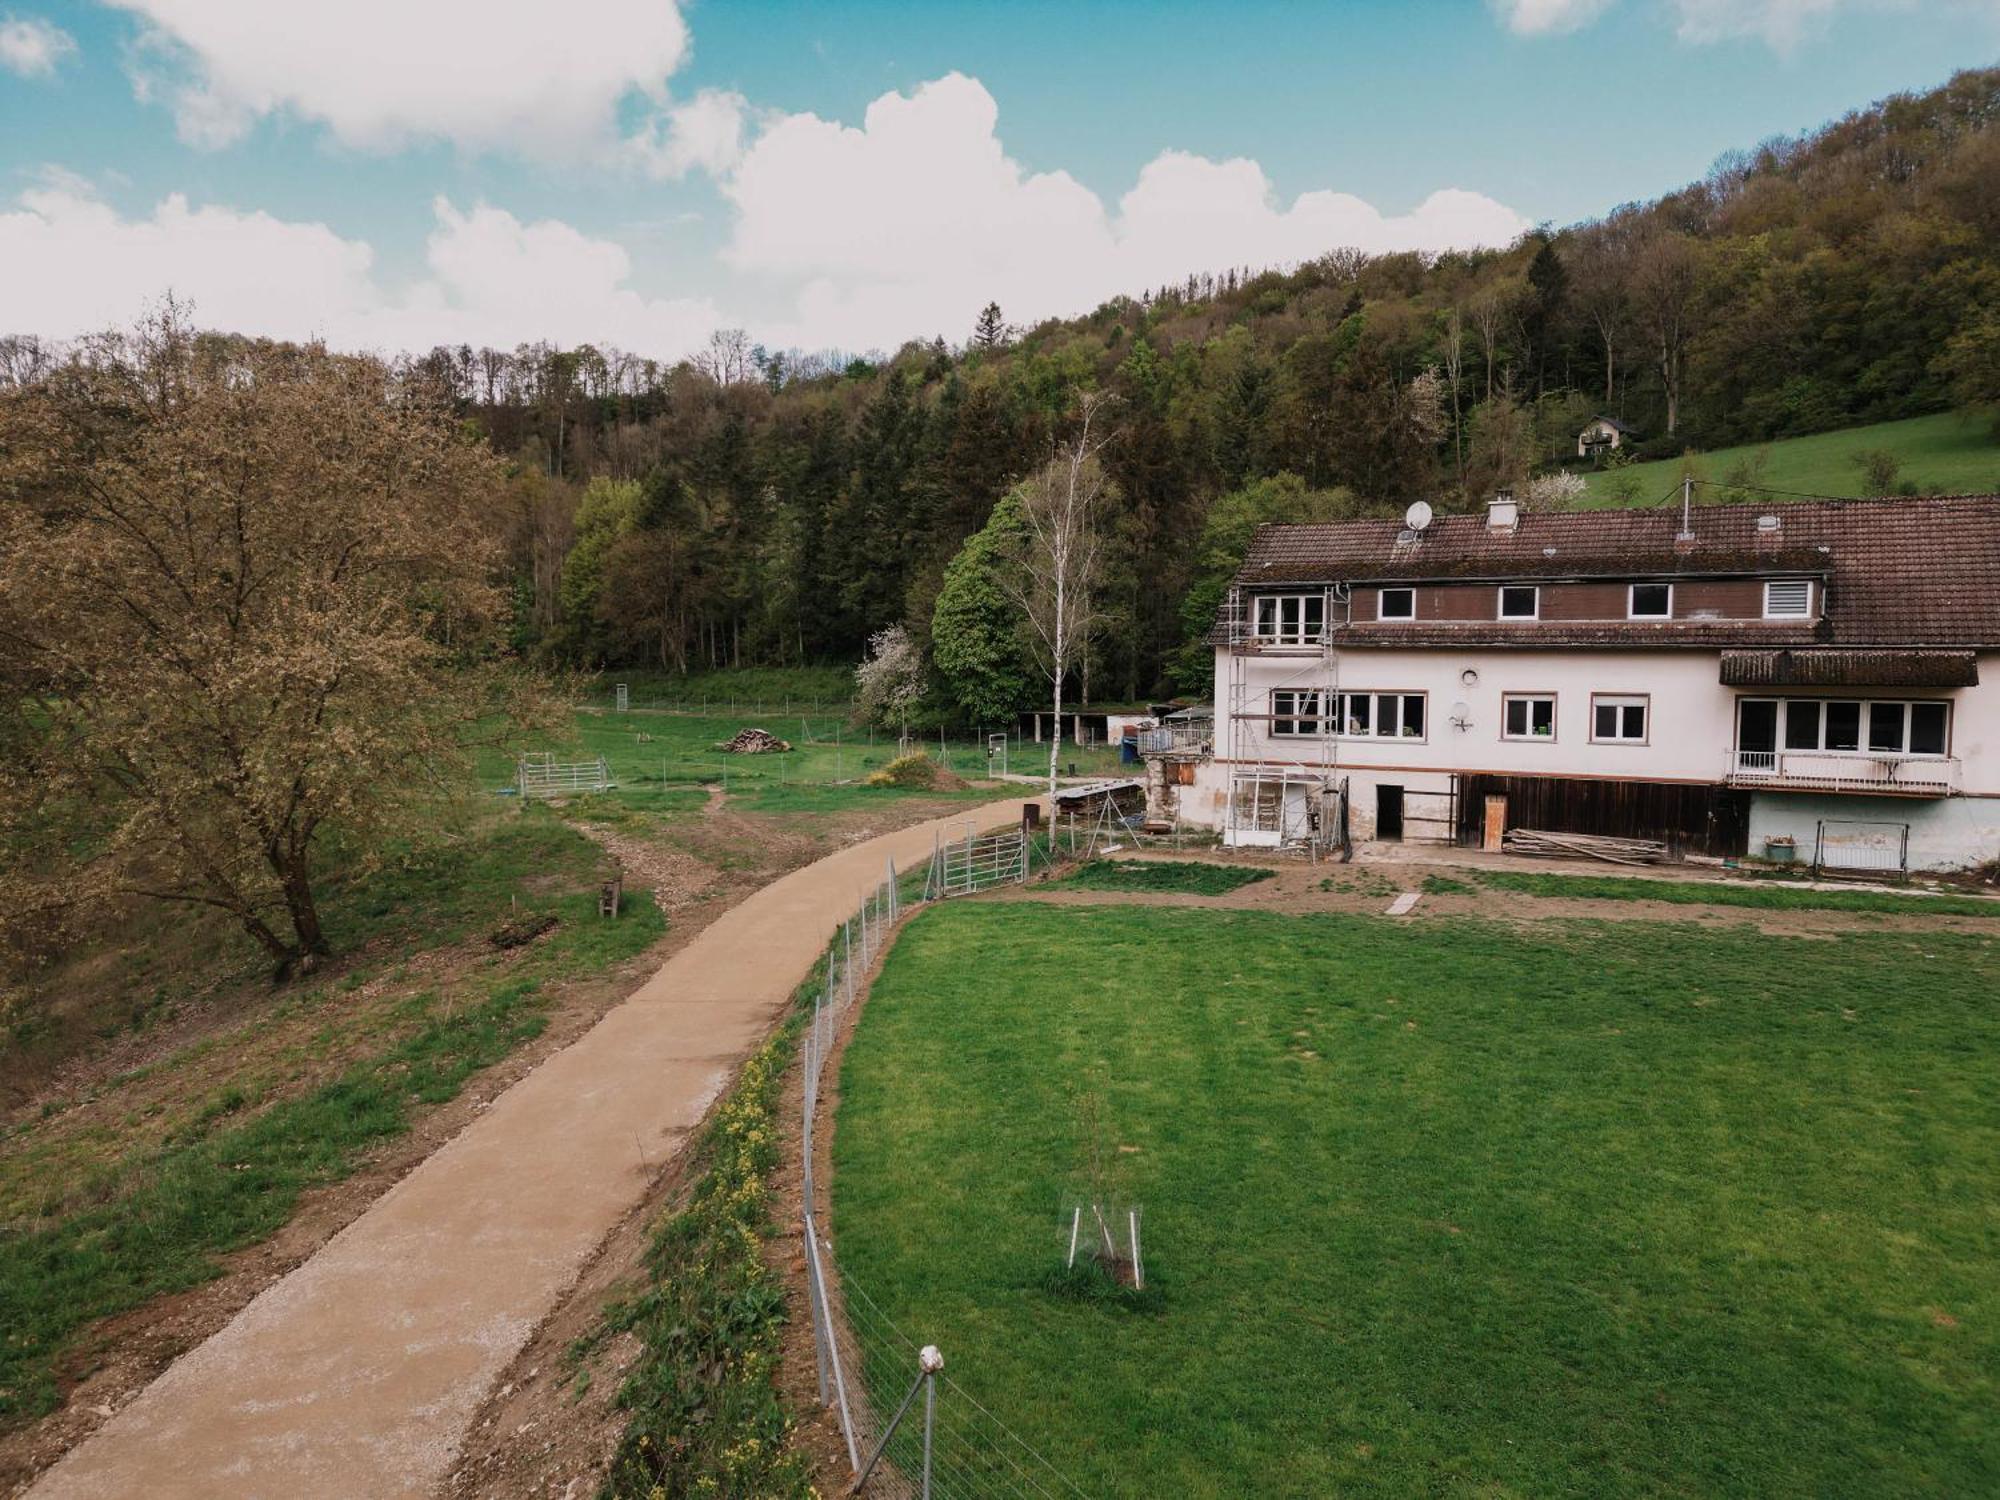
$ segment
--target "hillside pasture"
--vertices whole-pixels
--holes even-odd
[[[2000,491],[2000,448],[1991,414],[1963,410],[1758,444],[1725,448],[1691,456],[1584,473],[1589,489],[1584,503],[1591,506],[1650,505],[1661,501],[1680,481],[1684,464],[1692,463],[1697,476],[1719,485],[1732,484],[1740,473],[1750,485],[1844,499],[1866,497],[1869,487],[1856,455],[1876,449],[1894,454],[1901,464],[1899,480],[1931,493],[1988,493]],[[1719,490],[1697,491],[1697,501],[1717,499]],[[1621,487],[1630,488],[1630,500],[1621,497]]]
[[[843,1273],[911,1336],[942,1347],[957,1380],[1092,1495],[1892,1495],[1989,1493],[1999,1465],[2000,1280],[1994,1276],[2000,1152],[2000,948],[1984,933],[1872,933],[1816,940],[1652,921],[1513,923],[1018,902],[976,902],[924,912],[904,933],[875,986],[844,1061],[835,1149],[833,1232]],[[1063,1205],[1080,1184],[1093,1116],[1121,1190],[1144,1209],[1147,1301],[1062,1294]]]
[[[638,709],[627,714],[586,706],[575,713],[571,732],[545,745],[562,760],[604,757],[616,789],[595,801],[666,820],[700,808],[710,787],[756,812],[814,814],[842,812],[912,796],[992,800],[992,786],[945,793],[926,786],[868,786],[865,779],[897,758],[896,736],[856,728],[841,714],[709,714]],[[959,776],[971,781],[1001,768],[999,759],[989,761],[985,740],[946,739],[943,760]],[[1118,766],[1115,748],[1063,746],[1060,764],[1083,775],[1111,774]],[[729,753],[718,748],[744,727],[760,727],[791,743],[792,750],[762,754]],[[1032,775],[1046,772],[1047,745],[1014,738],[1009,744],[1008,769]],[[514,761],[508,756],[492,753],[480,764],[481,781],[497,792],[514,783]],[[912,736],[913,748],[937,756],[940,748],[937,737]]]

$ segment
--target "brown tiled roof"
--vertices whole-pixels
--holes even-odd
[[[1832,649],[1826,650],[1725,651],[1721,657],[1720,682],[1735,686],[1900,686],[1955,687],[1976,685],[1979,680],[1977,660],[1972,651]]]
[[[1692,513],[1693,541],[1679,542],[1680,508],[1523,513],[1512,533],[1492,534],[1483,515],[1441,516],[1411,542],[1399,521],[1379,520],[1260,527],[1237,579],[1248,587],[1339,582],[1669,577],[1815,574],[1825,579],[1824,618],[1816,622],[1710,621],[1502,624],[1379,629],[1370,624],[1340,630],[1347,644],[1674,645],[1695,647],[1800,645],[2000,647],[2000,495],[1699,506]],[[1759,530],[1759,516],[1777,517],[1775,530]]]

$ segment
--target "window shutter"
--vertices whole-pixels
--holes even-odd
[[[1768,581],[1765,586],[1765,613],[1767,617],[1803,617],[1810,613],[1811,583],[1805,580]]]

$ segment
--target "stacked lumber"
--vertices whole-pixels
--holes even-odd
[[[1658,863],[1666,857],[1667,849],[1662,841],[1526,829],[1509,829],[1504,832],[1502,847],[1505,852],[1531,855],[1591,858],[1620,864],[1635,865]]]
[[[756,754],[790,751],[793,746],[762,728],[744,728],[717,748],[729,753]]]

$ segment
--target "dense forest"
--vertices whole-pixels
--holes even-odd
[[[1805,135],[1730,154],[1685,189],[1490,252],[1369,256],[1337,249],[1289,270],[1227,270],[1107,303],[1084,317],[1013,329],[999,308],[968,309],[968,329],[870,358],[776,354],[724,333],[699,357],[669,367],[599,348],[435,349],[406,371],[444,394],[512,466],[498,509],[515,596],[517,644],[561,662],[665,669],[855,660],[872,634],[900,622],[926,650],[946,570],[1014,483],[1046,461],[1089,390],[1108,398],[1106,538],[1085,685],[1095,698],[1134,698],[1175,686],[1176,660],[1241,538],[1258,519],[1384,511],[1423,496],[1450,508],[1573,460],[1576,432],[1595,414],[1617,416],[1635,435],[1622,460],[1795,435],[2000,399],[2000,68],[1964,72],[1930,93],[1894,97]]]

